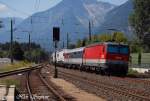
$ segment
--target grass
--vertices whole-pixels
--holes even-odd
[[[137,72],[136,70],[129,69],[128,72],[127,77],[136,78],[150,78],[150,75]]]
[[[142,57],[141,62],[143,64],[150,64],[150,53],[142,53]],[[138,53],[135,53],[131,54],[132,58],[132,64],[138,64]]]
[[[129,68],[127,76],[128,75],[134,75],[139,73],[135,70],[131,69],[130,69]]]
[[[18,62],[13,64],[7,64],[3,67],[0,68],[0,73],[14,70],[26,68],[34,64],[32,63],[31,63],[24,61],[20,61],[22,62]]]
[[[127,77],[129,77],[136,78],[140,76],[140,72],[139,74],[136,70],[130,69],[128,71]]]
[[[0,80],[0,84],[5,85],[8,87],[11,85],[16,85],[14,86],[18,87],[20,86],[20,82],[18,80],[8,79],[3,79],[5,80]]]

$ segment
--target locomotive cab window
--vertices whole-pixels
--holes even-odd
[[[123,54],[129,54],[129,48],[126,46],[121,46],[120,49],[120,53]]]
[[[119,47],[115,45],[108,45],[107,51],[109,52],[107,53],[119,53]]]
[[[129,52],[129,48],[126,46],[120,45],[122,46],[118,45],[108,45],[107,52],[109,53],[116,54],[120,53],[118,54],[128,54]]]

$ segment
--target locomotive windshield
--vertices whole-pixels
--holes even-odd
[[[129,53],[129,49],[128,46],[120,45],[108,45],[108,50],[107,48],[108,53],[119,54],[128,54]]]

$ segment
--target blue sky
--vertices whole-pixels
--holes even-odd
[[[11,17],[16,16],[24,18],[27,17],[36,12],[45,10],[51,7],[52,7],[61,1],[62,0],[0,0],[0,17],[13,16]],[[127,1],[128,0],[98,0],[101,1],[108,2],[116,5],[120,5]]]

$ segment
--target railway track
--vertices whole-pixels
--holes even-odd
[[[150,86],[150,81],[146,80],[144,80],[140,79],[140,80],[129,78],[124,78],[129,81],[138,83],[148,85]]]
[[[137,90],[133,89],[131,89],[120,86],[113,85],[108,83],[108,84],[101,81],[100,83],[100,81],[92,80],[88,79],[84,77],[82,77],[78,75],[73,74],[62,71],[59,70],[59,74],[64,77],[72,79],[78,81],[83,82],[85,84],[89,84],[97,89],[102,89],[106,91],[106,92],[110,92],[111,91],[114,95],[119,94],[121,96],[126,96],[124,97],[128,98],[132,100],[141,101],[150,101],[149,93],[148,95],[147,92]]]
[[[13,75],[21,73],[26,72],[33,70],[39,69],[43,67],[43,64],[38,65],[27,68],[21,69],[11,71],[0,73],[0,78]]]
[[[44,84],[45,85],[46,85],[49,90],[58,98],[58,100],[62,101],[66,101],[64,97],[60,95],[57,91],[57,88],[55,88],[52,86],[50,86],[54,84],[49,84],[43,77],[40,72],[39,75],[39,76],[41,80]]]
[[[30,76],[30,72],[29,72],[25,75],[27,75],[26,78],[26,87],[28,94],[28,100],[31,101],[36,101],[33,96],[31,89],[29,77]]]
[[[65,98],[58,93],[57,88],[54,88],[53,85],[52,87],[50,83],[46,81],[44,76],[41,76],[43,75],[39,72],[42,70],[37,70],[35,71],[29,72],[27,75],[26,86],[28,93],[28,97],[29,99],[27,100],[32,101],[67,101]],[[42,100],[37,98],[37,97],[34,96],[37,94],[39,95],[37,96],[47,96],[47,99],[42,99]]]
[[[25,86],[24,84],[25,89],[19,89],[22,90],[17,92],[20,92],[19,97],[17,94],[17,99],[21,99],[21,101],[66,101],[66,99],[57,92],[57,88],[52,87],[45,79],[44,76],[43,77],[41,73],[40,73],[42,68],[43,68],[48,64],[42,64],[34,66],[28,68],[16,70],[11,71],[2,73],[0,73],[0,78],[1,78],[14,75],[21,73],[22,73],[26,74],[22,76],[24,76],[24,80],[21,81],[26,83],[25,84]]]

